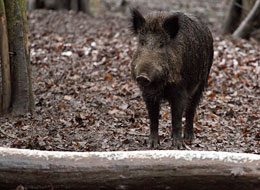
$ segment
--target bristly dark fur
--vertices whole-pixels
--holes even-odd
[[[179,148],[183,147],[182,126],[182,117],[184,112],[186,112],[186,122],[184,132],[184,139],[190,142],[193,138],[193,120],[197,106],[202,95],[204,88],[207,84],[208,75],[213,61],[213,41],[211,33],[206,25],[198,21],[195,17],[179,12],[174,12],[170,13],[164,12],[157,12],[149,14],[144,18],[139,11],[135,9],[132,12],[132,30],[137,37],[139,43],[131,63],[131,75],[133,80],[137,81],[140,88],[147,107],[150,120],[150,146],[157,147],[159,143],[158,129],[159,117],[159,113],[161,100],[166,100],[171,104],[172,120],[172,143],[174,147]],[[139,79],[143,77],[147,79],[148,83],[144,83]]]

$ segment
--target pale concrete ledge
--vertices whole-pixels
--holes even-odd
[[[176,150],[162,151],[157,150],[145,151],[119,152],[55,152],[31,150],[7,148],[0,148],[0,188],[5,190],[14,189],[21,184],[30,189],[124,189],[193,189],[222,189],[220,190],[229,189],[251,189],[255,190],[260,189],[260,156],[251,154],[201,151],[180,151]]]

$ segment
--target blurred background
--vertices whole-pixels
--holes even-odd
[[[155,0],[26,0],[27,4],[27,10],[41,9],[64,10],[72,10],[77,12],[80,11],[86,13],[90,15],[100,15],[117,13],[117,15],[120,11],[123,15],[129,11],[129,7],[136,7],[141,9],[145,13],[154,10],[161,11],[159,10],[170,11],[182,11],[194,14],[209,24],[214,31],[217,30],[221,32],[228,33],[233,33],[240,23],[244,20],[255,4],[256,0],[165,0],[161,1]],[[243,35],[243,38],[249,38],[249,36],[252,36],[259,41],[260,39],[260,30],[259,32],[260,24],[260,19],[255,19],[254,26],[250,27],[250,31]]]

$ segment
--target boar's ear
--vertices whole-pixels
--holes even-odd
[[[131,8],[131,30],[135,33],[133,34],[138,34],[138,33],[140,29],[145,23],[145,19],[137,9],[133,8]]]
[[[177,34],[179,30],[179,20],[177,16],[173,15],[165,19],[162,26],[166,32],[170,35],[171,38],[174,38]]]

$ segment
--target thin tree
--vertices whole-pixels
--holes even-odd
[[[31,73],[29,52],[28,45],[27,18],[26,20],[26,5],[25,0],[0,0],[1,4],[1,19],[4,21],[1,21],[1,35],[4,40],[1,45],[3,51],[1,51],[2,65],[2,92],[1,96],[2,98],[1,107],[2,113],[11,112],[15,115],[21,115],[29,111],[33,111],[34,103],[32,91]],[[11,90],[6,87],[9,82],[11,85]],[[8,71],[8,61],[10,66]],[[8,97],[10,98],[10,102],[8,102]],[[3,49],[5,46],[5,50]]]
[[[0,51],[1,59],[2,83],[1,95],[0,104],[1,102],[0,112],[5,114],[6,113],[10,110],[9,109],[11,101],[11,83],[10,68],[9,55],[8,38],[7,29],[6,18],[4,1],[2,0],[0,0],[0,15],[1,19],[0,24]]]
[[[260,32],[260,21],[259,23],[260,17],[260,1],[258,0],[232,0],[230,6],[226,20],[224,24],[223,31],[226,34],[233,34],[233,36],[247,39],[254,33]],[[256,35],[256,39],[260,40]]]
[[[247,16],[242,22],[239,26],[235,31],[233,34],[236,37],[244,38],[248,38],[252,29],[254,26],[254,22],[258,19],[259,19],[258,22],[260,22],[260,0],[257,0],[254,5],[253,7]]]
[[[26,0],[27,6],[29,10],[29,11],[34,9],[45,8],[57,10],[61,10],[63,9],[68,10],[72,10],[77,11],[75,12],[81,11],[88,14],[90,13],[89,10],[89,0]]]

